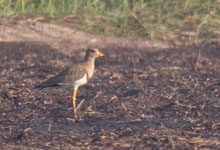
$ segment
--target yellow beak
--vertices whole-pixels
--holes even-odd
[[[104,56],[104,54],[99,52],[96,54],[99,56]]]

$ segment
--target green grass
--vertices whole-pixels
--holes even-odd
[[[147,39],[153,38],[162,40],[173,39],[193,41],[194,40],[204,40],[208,41],[214,38],[219,38],[220,35],[215,32],[220,30],[220,3],[216,0],[141,0],[0,0],[0,16],[28,15],[37,16],[41,15],[54,20],[59,23],[64,24],[68,21],[68,26],[70,26],[90,33],[110,35],[139,37]]]

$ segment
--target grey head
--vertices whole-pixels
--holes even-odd
[[[91,59],[95,59],[97,57],[104,56],[104,54],[100,52],[99,51],[99,50],[95,48],[96,49],[89,49],[86,51],[85,60]]]

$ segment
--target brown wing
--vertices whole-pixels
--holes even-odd
[[[85,76],[85,73],[88,77],[88,74],[84,67],[82,65],[78,64],[76,65],[75,65],[72,67],[70,69],[68,73],[69,74],[65,76],[63,83],[73,83],[73,82],[82,78]]]
[[[49,87],[54,87],[58,86],[58,85],[59,82],[63,82],[65,78],[65,77],[68,73],[70,69],[71,68],[66,68],[66,69],[62,71],[62,72],[55,76],[50,78],[34,88],[35,89],[37,88],[41,90],[42,89]]]
[[[35,87],[36,88],[41,89],[39,90],[49,87],[56,87],[61,86],[64,82],[64,84],[67,83],[71,83],[78,79],[82,78],[85,74],[87,74],[86,70],[82,67],[79,66],[81,65],[74,65],[76,66],[69,67],[64,70],[59,74],[51,78],[50,78],[41,84]]]

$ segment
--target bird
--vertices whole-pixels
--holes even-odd
[[[89,79],[91,79],[94,73],[95,65],[95,60],[97,57],[101,57],[105,55],[102,53],[96,48],[93,49],[89,48],[86,52],[86,54],[83,61],[81,62],[79,62],[68,67],[58,74],[50,78],[39,85],[33,88],[41,90],[46,88],[61,87],[65,87],[72,88],[73,90],[72,102],[73,106],[73,116],[76,121],[77,119],[76,100],[77,92],[79,87],[87,83]]]

